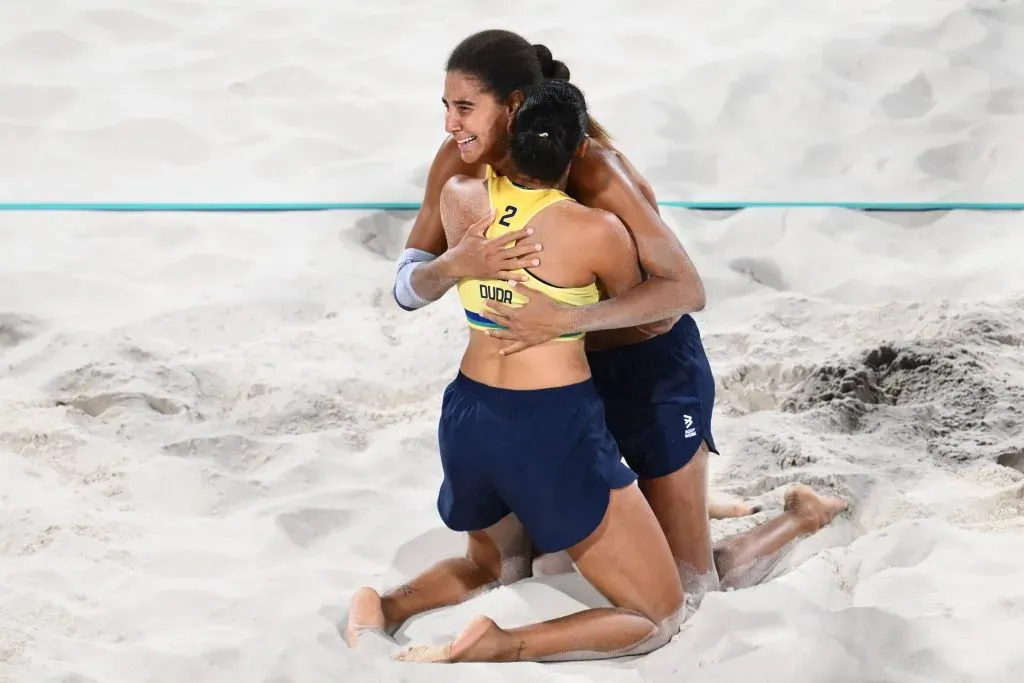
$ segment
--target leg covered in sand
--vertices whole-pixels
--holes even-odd
[[[819,495],[806,485],[796,483],[785,494],[783,513],[750,530],[728,537],[716,544],[713,551],[715,565],[722,588],[744,588],[760,583],[801,538],[815,533],[832,521],[836,515],[846,509],[847,503],[842,498]]]
[[[744,516],[728,512],[756,511],[745,504],[721,505],[714,511],[708,501],[708,448],[703,444],[691,461],[681,469],[662,477],[640,480],[640,485],[664,532],[678,567],[686,594],[698,603],[704,594],[723,588],[749,587],[762,581],[800,538],[815,533],[846,508],[846,502],[837,497],[820,496],[805,485],[795,485],[786,493],[784,513],[754,528],[727,538],[712,547],[709,517]]]
[[[683,592],[668,545],[650,508],[635,484],[611,492],[609,504],[602,522],[585,540],[568,549],[580,573],[615,607],[592,609],[540,623],[506,630],[487,617],[478,616],[452,641],[442,645],[409,647],[393,655],[394,659],[413,662],[483,662],[522,661],[545,662],[604,659],[649,653],[666,644],[679,630],[683,616]]]

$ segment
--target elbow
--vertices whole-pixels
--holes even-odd
[[[678,316],[702,311],[706,305],[706,293],[701,279],[695,275],[682,278],[676,277],[672,278],[662,277],[655,278],[661,281],[659,288],[661,293],[656,299],[660,309],[667,317]]]
[[[651,286],[657,287],[658,295],[652,297],[651,306],[657,305],[659,310],[663,313],[665,318],[703,311],[706,305],[706,292],[700,277],[693,272],[682,277],[650,276]],[[659,281],[656,286],[653,281]]]
[[[412,278],[413,271],[427,259],[415,256],[411,258],[403,258],[398,268],[392,290],[392,295],[397,305],[404,311],[411,312],[424,307],[432,301],[419,295],[413,285]]]
[[[703,311],[706,305],[706,293],[701,277],[695,272],[691,271],[684,277],[676,280],[677,288],[675,314],[680,315]]]
[[[698,312],[703,311],[707,303],[706,296],[706,292],[702,281],[700,277],[695,274],[691,288],[692,304],[692,312]]]
[[[412,312],[418,309],[416,306],[405,304],[400,296],[399,297],[398,291],[397,282],[392,289],[392,295],[393,299],[400,309],[407,312]]]

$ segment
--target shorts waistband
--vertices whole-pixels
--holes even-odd
[[[688,314],[684,314],[668,331],[655,337],[633,344],[593,351],[587,351],[587,358],[601,362],[628,361],[637,358],[647,358],[678,348],[679,344],[688,342],[695,335],[699,337],[699,332],[695,320]]]
[[[470,378],[460,370],[452,384],[460,391],[481,401],[494,405],[498,404],[508,406],[525,405],[535,408],[539,406],[550,405],[565,406],[567,402],[573,404],[598,396],[592,377],[575,384],[535,389],[506,389],[485,384]]]

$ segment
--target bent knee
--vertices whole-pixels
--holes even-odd
[[[645,618],[653,624],[658,624],[674,618],[685,610],[686,601],[684,592],[680,582],[678,587],[666,595],[644,607],[622,605],[618,607],[627,609]]]
[[[652,608],[645,612],[645,616],[653,622],[658,623],[671,619],[685,609],[687,593],[686,586],[678,566],[673,566],[670,576],[663,587],[657,600],[653,603]]]
[[[678,592],[674,594],[672,599],[666,600],[664,604],[658,606],[659,608],[651,611],[646,615],[648,619],[657,624],[669,621],[676,618],[681,614],[685,612],[686,603],[684,591],[680,588]]]
[[[652,652],[669,643],[680,630],[685,617],[686,610],[685,605],[681,605],[676,611],[657,621],[651,620],[653,628],[646,637],[630,649],[626,654],[631,655],[640,655]]]

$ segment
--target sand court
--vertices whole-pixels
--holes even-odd
[[[1024,664],[1018,641],[1024,615],[1024,436],[1024,218],[1013,212],[866,213],[834,209],[763,209],[724,213],[664,209],[705,279],[709,304],[697,317],[717,381],[712,490],[765,506],[755,517],[712,523],[716,538],[746,528],[779,511],[784,490],[796,481],[848,497],[852,510],[802,545],[758,588],[710,595],[672,643],[644,658],[587,663],[420,667],[351,652],[339,634],[351,592],[367,582],[385,590],[464,546],[437,517],[437,420],[442,390],[454,374],[466,335],[455,296],[410,315],[390,299],[395,262],[411,224],[412,212],[205,214],[0,213],[0,680],[22,683],[295,682],[396,680],[599,681],[1008,681]],[[843,7],[806,3],[780,8],[749,0],[724,11],[712,4],[598,3],[586,12],[527,3],[496,9],[477,3],[386,3],[369,10],[307,0],[300,7],[267,0],[236,6],[145,0],[128,7],[110,3],[11,4],[0,11],[0,201],[419,201],[427,166],[443,137],[440,97],[445,56],[459,39],[478,29],[500,25],[547,44],[567,64],[604,124],[662,199],[738,200],[1021,201],[1021,14],[1012,3],[878,0]],[[535,578],[413,620],[397,634],[398,642],[444,642],[481,611],[509,628],[603,603],[591,586],[571,574]]]

